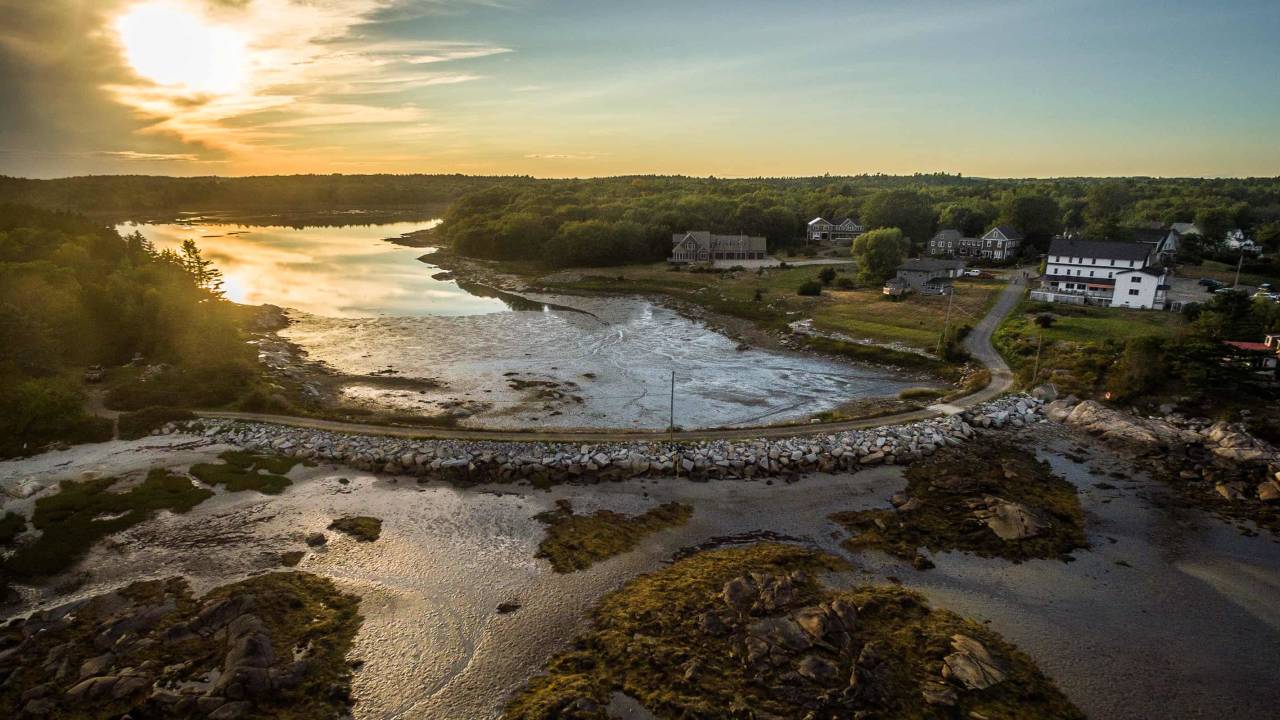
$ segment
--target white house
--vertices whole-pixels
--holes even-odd
[[[1049,250],[1040,289],[1031,291],[1031,300],[1149,309],[1164,309],[1167,286],[1165,270],[1150,264],[1155,250],[1148,244],[1136,243],[1066,239],[1053,240]]]
[[[837,223],[829,221],[821,217],[817,217],[808,222],[807,236],[810,241],[827,241],[837,245],[850,245],[855,238],[865,232],[865,228],[851,218],[845,218]]]
[[[766,258],[766,249],[767,243],[764,237],[741,235],[718,235],[705,231],[688,231],[672,235],[673,249],[672,254],[668,261],[673,263],[710,262],[718,260],[761,260]]]

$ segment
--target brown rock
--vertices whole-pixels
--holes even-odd
[[[922,687],[921,692],[924,699],[929,705],[951,706],[955,705],[958,700],[958,694],[955,689],[945,684],[930,682],[926,682]]]
[[[1006,676],[1004,671],[980,642],[968,636],[957,634],[952,636],[952,647],[956,651],[943,659],[942,677],[955,680],[967,689],[982,690],[1002,682]]]
[[[819,685],[831,686],[839,684],[843,679],[838,667],[835,663],[821,656],[810,654],[802,658],[797,668],[798,674]]]

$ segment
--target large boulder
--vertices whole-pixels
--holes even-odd
[[[1116,446],[1149,450],[1177,444],[1193,444],[1201,439],[1198,434],[1181,429],[1164,420],[1139,418],[1111,409],[1091,400],[1086,400],[1075,406],[1065,420],[1066,424],[1099,436],[1105,441]]]
[[[943,677],[954,681],[971,690],[984,690],[1006,680],[1006,674],[1003,668],[980,642],[966,635],[958,634],[952,636],[952,647],[956,651],[944,658],[942,672]]]
[[[1048,528],[1049,524],[1036,513],[1024,505],[994,497],[987,497],[983,499],[984,506],[974,510],[973,515],[984,522],[998,537],[1005,541],[1015,541],[1035,537]]]

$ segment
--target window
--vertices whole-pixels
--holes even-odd
[[[1136,275],[1132,277],[1131,278],[1131,282],[1136,283],[1140,283],[1141,281],[1141,277]]]
[[[1129,290],[1129,295],[1133,296],[1137,296],[1140,295],[1140,289],[1136,288],[1134,288]]]

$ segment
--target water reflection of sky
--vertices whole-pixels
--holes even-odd
[[[439,269],[416,260],[425,250],[394,245],[384,239],[439,224],[435,220],[427,223],[397,223],[365,226],[293,228],[274,226],[249,226],[214,224],[127,224],[119,226],[121,234],[139,231],[159,248],[177,248],[184,239],[192,238],[223,273],[225,294],[234,301],[253,305],[268,303],[329,317],[412,316],[463,316],[505,311],[507,307],[499,299],[478,297],[464,291],[453,282],[431,279]]]

